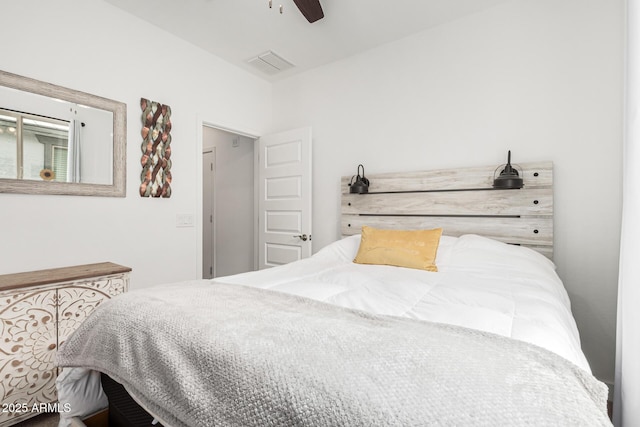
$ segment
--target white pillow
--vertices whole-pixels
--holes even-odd
[[[544,273],[555,275],[555,264],[545,256],[529,248],[522,246],[512,245],[478,235],[468,234],[460,237],[452,250],[450,259],[448,261],[449,266],[473,268],[501,268],[509,270],[517,270],[521,272]]]
[[[62,368],[62,371],[56,380],[56,385],[58,392],[58,398],[60,405],[60,418],[59,427],[67,427],[71,426],[71,418],[76,417],[82,418],[96,413],[108,407],[108,400],[101,386],[101,376],[99,372],[83,368],[67,368]]]

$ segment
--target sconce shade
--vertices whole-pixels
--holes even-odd
[[[350,186],[350,193],[356,193],[361,194],[368,193],[368,186],[363,180],[359,179],[357,181]]]
[[[508,151],[508,160],[506,165],[499,166],[494,173],[493,187],[499,189],[521,189],[524,185],[523,179],[517,169],[511,165],[511,153],[512,152]],[[498,177],[495,176],[497,171],[502,168]]]
[[[364,165],[360,164],[357,170],[357,175],[353,176],[349,185],[350,189],[350,193],[364,194],[368,193],[368,189],[370,184],[369,180],[365,177],[364,172]],[[362,168],[362,177],[360,174],[360,168]],[[355,183],[353,181],[355,177]]]

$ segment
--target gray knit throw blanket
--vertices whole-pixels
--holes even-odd
[[[81,366],[104,372],[123,385],[136,400],[168,426],[236,426],[240,427],[293,426],[325,427],[334,426],[611,426],[606,413],[607,388],[590,374],[556,354],[530,344],[465,328],[404,318],[369,314],[278,292],[235,285],[216,284],[209,281],[195,281],[149,288],[124,294],[101,305],[61,347],[57,360],[60,367]]]

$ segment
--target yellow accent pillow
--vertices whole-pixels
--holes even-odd
[[[435,261],[440,239],[442,232],[442,228],[426,230],[396,230],[378,229],[363,225],[359,250],[353,262],[363,264],[377,264],[419,269],[437,272]]]

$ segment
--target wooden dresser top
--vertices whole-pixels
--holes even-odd
[[[0,291],[43,285],[102,276],[130,272],[131,268],[108,262],[98,263],[58,268],[10,274],[0,275]]]

